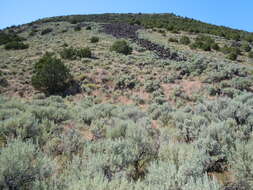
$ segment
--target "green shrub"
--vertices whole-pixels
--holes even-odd
[[[54,30],[51,28],[47,28],[41,31],[41,35],[44,35],[52,32]]]
[[[22,102],[17,102],[17,100],[6,100],[4,104],[0,108],[0,116],[1,120],[0,129],[0,137],[11,138],[19,138],[23,140],[29,140],[40,145],[44,145],[52,136],[53,134],[57,134],[57,128],[59,131],[61,127],[57,126],[58,124],[71,118],[68,110],[66,109],[67,107],[63,102],[62,98],[54,96],[49,97],[51,98],[43,99],[39,99],[31,101],[30,104]]]
[[[90,48],[86,47],[87,48],[83,48],[76,50],[76,56],[80,58],[91,58],[92,56],[92,54]]]
[[[35,34],[39,31],[36,29],[32,29],[29,34],[29,36],[32,36],[30,37],[37,35]]]
[[[166,83],[174,83],[178,78],[179,77],[175,74],[173,74],[163,77],[163,82]]]
[[[228,128],[236,125],[233,121],[228,120],[227,122],[221,122],[218,124],[213,124],[209,125],[207,129],[202,131],[199,135],[198,139],[196,143],[197,147],[202,151],[206,153],[210,158],[210,161],[208,165],[207,170],[209,172],[222,172],[227,169],[226,168],[227,161],[229,154],[229,152],[234,146],[235,137],[232,130]]]
[[[231,49],[226,45],[225,45],[220,49],[222,53],[226,54],[230,53]]]
[[[13,41],[12,42],[8,42],[8,43],[4,45],[6,46],[4,46],[6,50],[20,50],[29,48],[29,45],[27,44],[22,43],[24,42]]]
[[[246,77],[248,75],[247,73],[247,69],[244,67],[236,65],[238,64],[216,63],[211,63],[213,64],[209,64],[209,67],[207,75],[207,81],[205,82],[219,82],[223,80],[228,80],[238,76],[242,77]]]
[[[70,18],[68,21],[72,24],[76,24],[80,22],[80,20],[74,18]]]
[[[183,190],[221,190],[223,189],[220,184],[220,183],[215,180],[211,179],[210,178],[207,174],[204,177],[196,179],[192,178],[189,181],[182,189]]]
[[[179,97],[180,98],[184,100],[190,100],[188,96],[184,91],[182,87],[178,86],[176,86],[173,90],[171,94],[172,99],[176,101]]]
[[[248,57],[251,58],[253,58],[253,51],[252,51],[248,53]]]
[[[36,63],[34,69],[34,73],[32,77],[32,85],[37,89],[41,91],[43,91],[47,93],[52,94],[60,92],[66,89],[71,78],[71,76],[68,68],[63,64],[61,60],[56,58],[51,54],[47,53]]]
[[[199,35],[196,39],[194,43],[192,45],[191,43],[191,48],[196,49],[196,48],[201,49],[205,51],[211,51],[212,47],[217,48],[217,46],[215,44],[215,39],[214,41],[211,37],[203,35]]]
[[[230,50],[230,52],[236,54],[237,55],[241,55],[241,51],[239,47],[231,47]]]
[[[0,86],[3,87],[7,87],[8,86],[8,82],[1,74],[0,72]]]
[[[120,77],[116,80],[115,87],[115,89],[132,89],[136,86],[137,82],[137,81],[133,75],[124,75]]]
[[[119,41],[115,41],[111,47],[111,51],[116,51],[114,52],[120,53],[126,55],[130,54],[132,53],[132,49],[127,43],[125,40],[117,40]]]
[[[79,58],[91,58],[92,54],[90,49],[88,47],[86,48],[82,48],[78,49],[76,48],[71,47],[67,48],[64,48],[60,53],[60,54],[63,59],[67,59],[72,60]]]
[[[220,50],[220,46],[216,43],[213,43],[211,46],[212,49],[218,51]]]
[[[180,39],[180,43],[186,45],[190,44],[191,42],[189,38],[190,37],[184,36],[183,35]]]
[[[161,119],[169,115],[173,110],[171,106],[167,103],[164,103],[167,101],[163,101],[162,104],[158,102],[154,103],[149,106],[148,111],[152,119],[155,120]]]
[[[177,76],[177,79],[179,79],[183,76],[187,76],[191,75],[194,76],[198,76],[202,74],[202,73],[206,71],[209,65],[207,60],[202,57],[195,57],[195,58],[186,62],[184,62],[172,64],[170,66],[173,70],[180,71],[179,76]]]
[[[96,43],[99,42],[99,38],[94,36],[90,39],[91,44],[92,43]]]
[[[230,53],[227,57],[229,59],[234,61],[237,60],[238,55],[235,53],[234,52]]]
[[[87,26],[86,29],[87,30],[91,30],[92,29],[91,26]]]
[[[252,85],[253,80],[251,78],[243,77],[235,77],[230,81],[229,80],[228,85],[236,89],[238,89],[242,91],[245,90],[250,90],[250,88]]]
[[[175,28],[174,29],[170,31],[174,34],[179,34],[180,32],[181,31]]]
[[[151,186],[151,189],[179,189],[183,186],[185,178],[184,180],[184,178],[185,176],[180,175],[179,170],[177,166],[173,164],[159,161],[160,162],[156,162],[152,163],[150,167],[148,168],[149,172],[145,179],[144,183]]]
[[[231,163],[232,170],[235,174],[238,180],[238,181],[243,182],[252,187],[253,183],[253,159],[252,148],[253,142],[252,139],[249,143],[241,142],[237,142],[235,149],[232,153],[230,160],[230,165]]]
[[[24,38],[17,36],[19,35],[14,34],[10,33],[12,34],[8,33],[8,34],[4,32],[0,32],[0,45],[6,44],[14,41],[17,42],[19,42],[25,40]]]
[[[160,89],[161,88],[160,83],[160,81],[156,80],[150,80],[146,82],[144,86],[145,90],[150,93]]]
[[[231,33],[230,35],[229,33],[229,38],[236,41],[239,41],[241,37],[240,36],[238,33]]]
[[[235,30],[227,27],[221,26],[217,26],[205,23],[192,19],[177,16],[174,14],[103,14],[99,15],[79,15],[59,17],[55,17],[43,20],[45,22],[50,22],[55,21],[53,22],[65,21],[74,23],[83,22],[96,22],[101,23],[120,22],[124,22],[132,24],[136,22],[138,24],[146,28],[153,29],[159,28],[166,29],[172,31],[180,31],[180,30],[193,33],[204,33],[213,35],[220,36],[227,39],[242,40],[252,41],[252,34],[248,32],[240,30]]]
[[[169,42],[173,42],[177,43],[179,41],[175,38],[169,38],[168,40]]]
[[[53,174],[54,165],[52,161],[39,151],[37,149],[34,145],[30,143],[26,143],[19,140],[16,140],[8,143],[7,147],[3,148],[0,153],[0,189],[33,189],[36,183],[41,183]]]
[[[249,43],[245,42],[241,45],[243,46],[241,47],[243,51],[248,52],[252,51],[251,50],[251,45],[250,47]]]
[[[81,31],[81,29],[82,29],[80,25],[76,25],[74,28],[74,31]]]
[[[72,60],[76,59],[76,49],[75,49],[72,47],[68,48],[64,48],[60,53],[60,54],[63,59],[67,59]]]
[[[136,19],[132,19],[129,23],[132,25],[141,25],[141,21]]]

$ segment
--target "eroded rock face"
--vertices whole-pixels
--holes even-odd
[[[185,58],[181,57],[175,52],[171,52],[170,49],[164,47],[157,44],[151,42],[151,41],[144,39],[142,39],[138,38],[137,32],[138,30],[144,28],[138,25],[132,25],[125,23],[111,23],[109,24],[104,24],[103,27],[103,32],[112,35],[117,38],[128,38],[139,45],[147,50],[155,52],[161,59],[169,59],[179,61],[185,60]]]

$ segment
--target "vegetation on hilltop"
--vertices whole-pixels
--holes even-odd
[[[253,34],[241,30],[237,30],[222,26],[218,26],[209,24],[199,21],[185,17],[177,16],[173,14],[145,14],[139,13],[141,14],[115,14],[81,15],[75,15],[67,16],[55,17],[44,19],[37,21],[37,23],[44,22],[67,21],[72,23],[87,22],[98,22],[102,23],[119,22],[125,22],[127,23],[141,25],[147,28],[165,28],[171,31],[186,31],[194,33],[202,33],[211,34],[223,37],[227,39],[238,40],[245,40],[251,42],[253,41]]]

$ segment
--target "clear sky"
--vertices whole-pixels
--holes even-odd
[[[228,26],[233,28],[242,29],[253,32],[253,0],[0,0],[0,29],[8,26],[22,24],[46,17],[67,15],[74,14],[110,13],[136,13],[140,12],[145,13],[174,13],[181,16],[184,16],[196,19],[213,24]]]

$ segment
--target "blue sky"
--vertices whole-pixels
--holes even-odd
[[[252,11],[253,5],[253,0],[0,0],[0,29],[8,26],[26,23],[36,20],[40,18],[73,14],[109,13],[134,13],[138,12],[147,13],[174,13],[178,15],[192,18],[214,24],[228,26],[234,28],[242,29],[253,32],[253,15]]]

